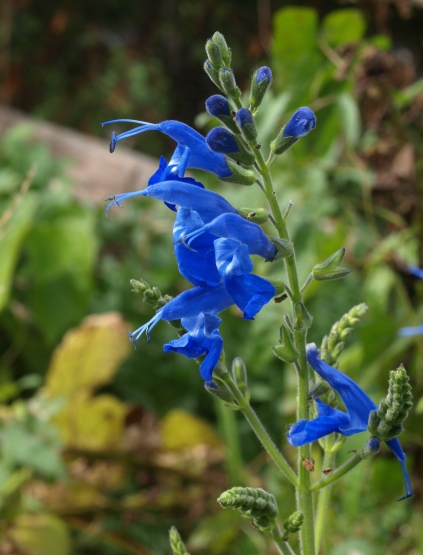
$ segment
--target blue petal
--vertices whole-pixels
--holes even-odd
[[[405,337],[410,336],[423,334],[423,325],[419,325],[421,326],[411,327],[405,327],[398,330],[398,335]]]
[[[402,449],[401,445],[397,437],[393,439],[386,442],[386,443],[390,449],[394,454],[398,460],[401,466],[406,492],[404,496],[397,501],[400,501],[413,496],[411,482],[405,462],[406,460],[406,456]]]
[[[233,304],[233,299],[227,291],[223,283],[216,286],[205,285],[196,287],[185,291],[170,301],[160,310],[162,319],[167,321],[178,320],[197,316],[200,312],[217,314]]]
[[[226,129],[222,127],[216,127],[211,130],[206,137],[206,142],[210,150],[215,153],[226,154],[235,153],[239,152],[239,148],[237,143],[233,135]]]
[[[285,137],[293,137],[297,139],[306,135],[313,129],[316,127],[316,117],[311,109],[307,107],[302,107],[297,110],[293,115],[286,125],[283,135]]]
[[[188,147],[191,153],[186,167],[200,169],[212,172],[221,177],[229,177],[231,173],[227,165],[224,157],[220,154],[211,151],[207,146],[204,137],[188,125],[178,121],[173,120],[169,120],[156,124],[136,120],[126,119],[119,119],[102,123],[103,126],[108,124],[120,122],[127,122],[140,124],[138,127],[115,136],[112,141],[114,146],[116,142],[134,135],[142,133],[146,131],[157,130],[167,135],[178,143],[181,147]]]
[[[267,260],[273,260],[277,252],[276,248],[257,224],[248,221],[237,214],[231,214],[227,213],[219,216],[202,228],[196,230],[185,236],[185,240],[190,245],[192,240],[204,232],[208,232],[218,237],[223,237],[231,239],[235,239],[247,245],[250,254],[260,255]]]
[[[244,313],[244,319],[248,319],[253,320],[255,315],[260,311],[262,307],[270,301],[275,296],[276,291],[273,285],[265,279],[253,274],[244,274],[240,276],[227,277],[224,281],[227,290],[232,297],[235,303]]]
[[[320,416],[315,419],[310,421],[304,420],[299,421],[291,427],[287,435],[288,442],[292,445],[298,447],[317,440],[325,436],[338,431],[339,427],[338,419],[327,416]]]
[[[239,276],[243,274],[249,274],[253,269],[253,264],[249,255],[248,247],[237,240],[221,238],[214,241],[214,246],[216,263],[219,273],[224,281],[227,277],[234,276]]]
[[[231,117],[231,112],[228,100],[224,96],[215,94],[207,99],[205,104],[207,112],[211,115],[215,117],[219,118],[219,116],[224,116]]]
[[[423,279],[423,269],[420,268],[416,266],[410,266],[406,269],[413,275],[421,279]]]
[[[202,377],[206,383],[212,382],[212,376],[213,370],[218,362],[223,348],[223,341],[217,329],[220,324],[221,319],[213,315],[200,313],[196,318],[183,319],[182,323],[188,332],[178,339],[170,342],[163,347],[166,352],[174,351],[190,358],[197,358],[204,355],[206,356],[200,366],[200,372]]]
[[[338,392],[342,399],[348,412],[350,419],[350,428],[356,430],[361,430],[363,431],[367,429],[369,415],[372,410],[377,410],[377,407],[367,394],[350,378],[338,370],[329,366],[318,357],[318,353],[315,343],[307,345],[307,359],[309,363],[318,374],[330,384],[330,386]],[[345,436],[348,430],[342,432]]]
[[[272,73],[269,67],[265,66],[263,66],[257,70],[256,78],[256,82],[259,83],[265,79],[268,79],[271,83],[272,79]]]

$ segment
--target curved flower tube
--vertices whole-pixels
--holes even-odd
[[[300,446],[319,439],[333,432],[337,432],[345,436],[349,436],[367,430],[370,413],[377,410],[377,406],[359,386],[350,378],[338,370],[330,366],[319,358],[316,345],[312,343],[307,346],[307,359],[312,368],[338,392],[345,405],[347,412],[332,408],[326,405],[320,400],[316,400],[318,407],[318,417],[310,421],[301,420],[292,426],[288,433],[287,438],[290,443],[295,446]],[[407,498],[413,495],[411,483],[405,463],[406,456],[398,439],[395,438],[385,442],[401,464],[406,493],[400,500]]]
[[[110,151],[113,152],[118,141],[144,132],[154,130],[159,131],[167,135],[178,143],[178,148],[174,155],[174,162],[178,159],[181,167],[178,173],[179,177],[184,174],[186,168],[192,168],[205,170],[214,173],[219,177],[229,177],[231,173],[223,155],[211,151],[206,144],[205,139],[202,135],[189,126],[181,122],[173,120],[167,120],[157,124],[141,121],[129,119],[117,119],[101,123],[102,126],[114,123],[126,122],[139,124],[139,126],[117,135],[113,132],[112,139],[110,145]]]

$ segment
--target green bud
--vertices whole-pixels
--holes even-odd
[[[262,224],[268,221],[269,214],[265,209],[261,208],[256,209],[250,208],[246,208],[242,207],[237,210],[238,214],[242,216],[245,220],[251,221],[258,224]]]
[[[180,535],[176,528],[172,526],[169,532],[169,536],[170,544],[172,551],[173,555],[189,555],[184,544],[181,539]]]
[[[283,127],[275,138],[270,144],[270,149],[275,155],[279,155],[283,153],[287,150],[294,144],[296,143],[298,139],[294,137],[283,137],[284,128]]]
[[[217,501],[224,508],[229,508],[240,511],[243,517],[249,520],[262,531],[267,532],[271,531],[275,524],[275,520],[278,514],[277,504],[274,496],[260,488],[242,487],[235,487],[221,494]]]
[[[280,359],[288,363],[292,363],[296,361],[299,356],[299,352],[293,343],[291,335],[283,325],[282,325],[280,329],[280,340],[281,344],[272,348],[273,353]]]
[[[241,130],[240,130],[232,116],[228,116],[223,114],[219,114],[219,116],[213,116],[215,117],[223,123],[231,132],[231,133],[240,135],[241,134]]]
[[[236,135],[232,135],[238,147],[238,152],[233,152],[226,154],[226,156],[248,167],[253,165],[255,161],[255,156],[251,151],[245,144],[241,137]],[[248,180],[251,181],[252,177],[248,173]],[[256,180],[256,176],[254,173],[254,182],[247,184],[253,184]],[[221,178],[222,181],[231,179],[230,178]],[[235,171],[233,167],[234,166],[230,166],[231,171]]]
[[[257,135],[257,127],[253,116],[250,110],[246,108],[240,108],[236,114],[235,120],[241,131],[244,138],[248,141],[256,141]]]
[[[272,73],[270,69],[266,67],[261,67],[253,74],[251,84],[249,103],[250,103],[250,108],[254,116],[262,102],[265,94],[271,84],[272,80]]]
[[[344,256],[345,252],[345,248],[343,247],[336,252],[323,262],[315,266],[312,271],[313,277],[318,281],[333,280],[340,279],[348,275],[351,271],[345,268],[339,266]]]
[[[323,361],[332,366],[335,366],[338,359],[345,346],[345,340],[351,332],[354,326],[367,311],[367,307],[363,302],[361,304],[354,306],[348,313],[344,314],[340,320],[333,325],[329,334],[323,338],[320,350],[320,357]]]
[[[232,174],[228,177],[220,178],[221,181],[230,183],[234,183],[247,186],[253,185],[256,181],[257,177],[253,170],[249,170],[241,166],[236,162],[234,162],[228,158],[226,158],[226,162]]]
[[[286,239],[275,237],[271,237],[270,239],[277,249],[277,253],[274,259],[276,261],[287,257],[293,254],[293,246],[292,242]]]
[[[248,383],[247,370],[244,361],[240,357],[236,357],[232,363],[232,373],[234,380],[238,387],[241,392],[248,401],[250,397]]]
[[[287,536],[291,533],[297,533],[300,529],[303,523],[304,519],[303,513],[296,511],[291,515],[284,521],[283,526],[286,532],[287,533],[284,538],[286,542],[288,538]]]
[[[216,387],[212,387],[205,384],[205,388],[208,393],[217,397],[221,400],[233,406],[234,402],[234,398],[230,391],[224,383],[219,381]]]
[[[232,55],[231,54],[231,50],[228,46],[224,37],[220,32],[215,32],[212,37],[213,42],[217,44],[220,50],[221,55],[223,62],[226,67],[230,67]]]
[[[313,318],[306,308],[302,302],[297,302],[295,305],[296,322],[295,327],[298,330],[304,331],[308,330],[311,326]]]
[[[309,390],[308,396],[308,400],[311,401],[327,393],[331,390],[329,383],[324,380],[320,380],[314,384]]]
[[[216,42],[211,39],[208,39],[205,46],[206,52],[209,60],[212,66],[215,70],[219,71],[223,65],[223,61],[221,53],[219,46]]]
[[[383,441],[388,441],[399,435],[403,429],[403,422],[407,417],[412,405],[412,393],[409,378],[403,365],[401,365],[398,369],[390,372],[390,377],[388,385],[388,394],[380,403],[378,409],[370,414],[368,427],[371,434]]]
[[[241,95],[241,90],[237,87],[235,77],[233,72],[231,68],[226,67],[222,67],[219,72],[219,78],[221,87],[226,94],[231,98],[235,99],[239,99]]]
[[[130,285],[133,287],[132,292],[134,292],[141,295],[144,295],[145,291],[150,288],[149,284],[145,281],[141,279],[141,280],[130,279]]]
[[[203,66],[204,71],[205,71],[213,83],[223,92],[222,86],[220,82],[219,76],[219,72],[215,69],[214,69],[209,60],[206,60],[206,61]]]

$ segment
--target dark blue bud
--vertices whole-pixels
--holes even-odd
[[[254,164],[255,158],[254,154],[243,143],[241,139],[231,133],[226,129],[222,127],[216,127],[210,131],[206,137],[206,143],[210,150],[216,153],[224,154],[236,161],[246,166],[251,166]]]
[[[220,95],[213,95],[207,99],[205,104],[207,112],[211,115],[217,118],[224,116],[231,117],[231,113],[228,100],[224,96]]]
[[[257,136],[257,130],[255,122],[251,112],[246,108],[241,108],[237,113],[235,117],[236,121],[244,136],[248,140],[254,141]]]
[[[251,112],[246,108],[241,108],[237,113],[235,117],[236,120],[238,124],[241,128],[245,125],[248,124],[252,124],[254,121]]]
[[[206,143],[210,149],[214,152],[223,154],[227,154],[239,152],[239,148],[237,143],[233,135],[227,130],[221,127],[216,127],[210,131],[206,137]]]
[[[316,127],[316,117],[312,110],[307,107],[301,107],[296,111],[288,122],[284,129],[283,136],[286,137],[292,137],[297,139],[306,135],[313,129]]]
[[[269,83],[272,81],[272,73],[269,67],[265,66],[264,66],[260,68],[259,68],[256,73],[256,80],[257,84],[261,83],[264,79],[268,79]]]

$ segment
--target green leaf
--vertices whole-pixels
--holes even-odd
[[[334,47],[353,42],[357,42],[364,37],[366,25],[363,15],[358,9],[340,9],[330,13],[324,18],[322,28],[323,36],[330,46]]]
[[[314,9],[299,7],[287,7],[280,10],[274,15],[274,34],[272,48],[272,53],[274,57],[279,58],[285,64],[292,66],[300,61],[309,54],[310,50],[316,48],[317,24],[318,24],[317,13]]]
[[[21,514],[16,520],[9,531],[9,533],[13,540],[23,552],[39,555],[68,555],[71,549],[70,536],[67,526],[62,520],[55,516],[46,514]]]
[[[14,270],[18,260],[21,249],[22,243],[32,224],[32,220],[37,204],[34,197],[27,195],[20,203],[11,217],[0,230],[0,312],[7,304],[9,299]]]

